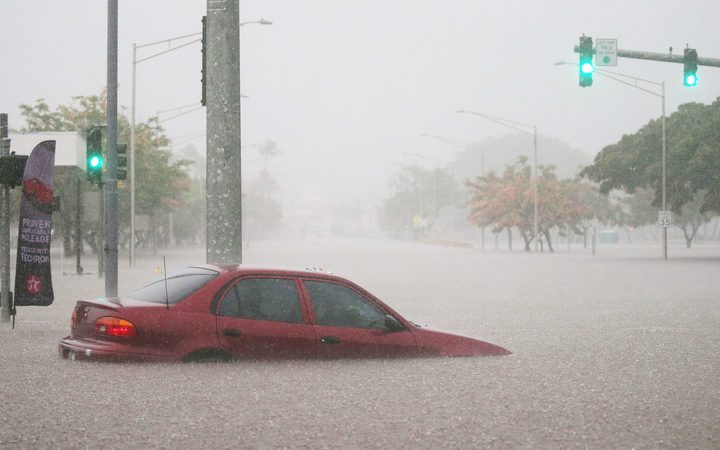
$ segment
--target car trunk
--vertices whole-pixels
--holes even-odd
[[[117,302],[108,301],[108,300],[83,301],[78,301],[73,312],[71,330],[73,337],[87,338],[94,335],[94,327],[95,321],[101,317],[111,315],[121,308]]]

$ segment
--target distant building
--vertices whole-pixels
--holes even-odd
[[[86,171],[86,142],[83,136],[78,132],[35,132],[26,134],[14,133],[10,133],[8,137],[11,139],[11,144],[10,151],[20,155],[29,155],[35,146],[41,142],[47,140],[55,140],[56,144],[55,167],[77,167],[82,171]]]

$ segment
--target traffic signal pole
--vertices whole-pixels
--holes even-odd
[[[9,322],[11,315],[11,307],[12,303],[10,289],[10,242],[9,207],[9,187],[1,184],[0,189],[0,292],[0,305],[1,303],[0,318],[0,322]],[[9,155],[8,124],[8,115],[3,112],[0,116],[0,156]]]
[[[665,54],[649,52],[617,49],[617,56],[620,57],[635,59],[651,60],[664,62],[679,63],[684,63],[684,56],[670,54],[672,53]],[[709,58],[697,57],[697,64],[707,66],[720,67],[720,59],[716,58]]]
[[[700,65],[716,67],[720,67],[720,58],[699,57],[695,48],[685,48],[682,56],[669,53],[665,54],[632,50],[616,49],[616,57],[675,63],[680,63],[684,65],[684,85],[690,87],[697,85],[696,69]],[[606,72],[599,70],[599,74],[661,98],[662,104],[662,212],[666,211],[667,204],[666,187],[666,137],[665,82],[660,83],[629,76],[612,72]],[[580,86],[585,87],[592,85],[592,75],[594,68],[591,57],[597,52],[592,47],[592,39],[583,35],[580,39],[580,45],[575,46],[574,51],[580,54]],[[642,81],[660,86],[661,94],[652,91],[613,77],[610,74],[632,78],[636,81]],[[662,251],[662,257],[667,261],[667,226],[663,226]],[[590,56],[590,67],[588,71],[582,71],[582,62]]]
[[[99,258],[105,257],[105,297],[117,297],[118,293],[118,223],[117,168],[117,93],[118,85],[117,80],[118,54],[117,50],[118,42],[118,0],[108,0],[107,35],[107,127],[108,134],[107,143],[107,167],[105,188],[105,249],[99,249]]]

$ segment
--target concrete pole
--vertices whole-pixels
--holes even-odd
[[[10,227],[9,222],[10,218],[9,203],[9,186],[2,185],[0,188],[0,276],[1,280],[0,285],[1,304],[0,317],[0,322],[9,322],[11,317],[10,278]],[[10,143],[8,137],[8,115],[4,113],[0,115],[0,156],[5,156],[9,155]]]
[[[105,297],[117,297],[118,289],[118,223],[117,168],[117,95],[118,85],[117,80],[118,56],[117,52],[118,44],[118,0],[108,0],[107,38],[107,167],[105,185],[105,254],[106,261],[105,268]]]
[[[241,165],[239,47],[239,0],[207,0],[207,40],[206,127],[207,131],[206,214],[206,263],[242,263]]]

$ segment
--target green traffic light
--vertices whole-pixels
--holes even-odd
[[[89,163],[91,169],[98,169],[102,167],[102,160],[99,156],[95,155],[90,158]]]
[[[685,86],[696,86],[698,81],[696,75],[694,74],[687,74],[685,77]]]
[[[593,73],[594,69],[594,68],[591,62],[584,62],[583,64],[582,62],[580,69],[583,74],[589,74]]]

